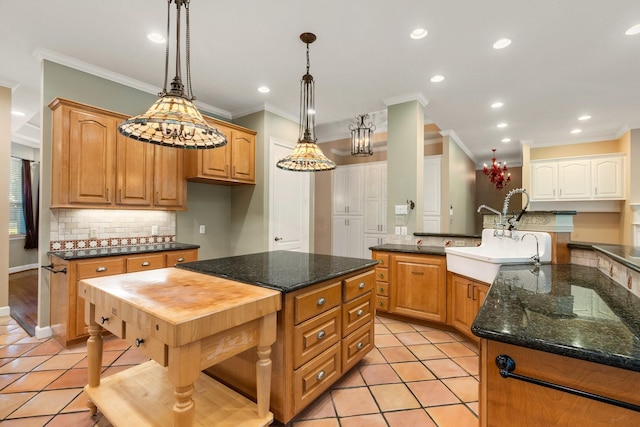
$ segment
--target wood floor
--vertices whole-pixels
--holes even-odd
[[[32,269],[21,272],[15,273],[9,275],[9,298],[10,316],[32,336],[35,336],[35,327],[37,323],[38,278],[38,269]]]

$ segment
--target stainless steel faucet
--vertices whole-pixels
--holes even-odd
[[[480,213],[483,208],[492,212],[493,213],[497,214],[499,217],[499,223],[496,225],[502,226],[502,227],[504,231],[505,224],[503,224],[503,217],[501,213],[495,209],[492,208],[486,205],[483,204],[478,207],[477,212]]]
[[[538,237],[535,234],[531,233],[526,233],[521,236],[521,241],[523,242],[525,237],[530,235],[534,237],[536,241],[536,254],[531,257],[531,258],[534,263],[534,265],[539,266],[540,264],[539,243]]]
[[[506,221],[509,225],[508,230],[511,231],[516,225],[519,221],[526,210],[529,204],[529,198],[528,194],[524,188],[517,188],[510,191],[506,196],[504,201],[503,210],[502,214]],[[525,195],[527,200],[525,206],[517,217],[506,220],[507,216],[509,202],[511,197],[517,193],[521,193]]]

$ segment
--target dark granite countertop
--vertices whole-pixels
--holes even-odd
[[[349,273],[376,265],[378,261],[373,260],[332,256],[289,251],[274,251],[178,264],[176,267],[200,273],[212,275],[250,284],[277,290],[286,293]]]
[[[130,255],[146,253],[169,251],[193,249],[199,249],[199,245],[180,243],[161,243],[129,246],[101,248],[90,248],[74,250],[56,251],[51,251],[47,254],[66,260],[75,260],[79,259],[103,257],[123,255]]]
[[[532,265],[516,265],[502,266],[472,326],[472,332],[479,337],[635,371],[640,371],[640,299],[595,268],[567,264],[563,265],[542,265],[536,270]]]
[[[440,255],[445,256],[445,252],[444,247],[434,246],[419,246],[413,245],[391,244],[382,244],[384,245],[373,246],[369,248],[371,250],[393,252],[397,252],[419,254],[436,255]]]
[[[468,238],[479,239],[482,237],[481,234],[470,234],[448,233],[438,233],[418,232],[414,232],[413,235],[420,237],[441,237]]]
[[[640,247],[636,247],[627,245],[618,245],[598,243],[578,242],[569,242],[567,246],[570,248],[577,249],[593,250],[599,252],[632,269],[640,272]]]

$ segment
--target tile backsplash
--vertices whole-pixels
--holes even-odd
[[[50,228],[50,250],[77,249],[92,247],[105,247],[124,246],[140,244],[170,242],[175,240],[176,220],[176,213],[168,211],[136,210],[71,209],[52,209]],[[157,227],[157,233],[152,233],[152,228]]]

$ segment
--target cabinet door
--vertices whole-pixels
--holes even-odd
[[[392,291],[395,296],[391,302],[391,311],[396,313],[422,319],[446,323],[446,294],[445,257],[439,256],[394,256],[392,270]]]
[[[178,208],[186,207],[186,202],[185,198],[186,190],[186,183],[184,179],[184,171],[183,167],[184,157],[184,150],[177,148],[161,146],[156,145],[154,148],[154,206]]]
[[[431,218],[437,217],[439,220],[441,213],[441,156],[430,156],[424,158],[424,171],[423,194],[424,205],[423,210],[423,216],[427,216]],[[440,232],[439,228],[432,231],[436,232]]]
[[[251,134],[237,130],[232,130],[232,137],[231,146],[232,154],[231,152],[232,165],[231,178],[234,180],[249,183],[255,183],[255,136]]]
[[[117,121],[113,118],[95,113],[85,112],[80,110],[70,109],[69,114],[68,159],[68,200],[70,204],[111,205],[114,201],[114,170],[116,147],[116,135]],[[64,172],[64,163],[61,168]]]
[[[332,230],[333,239],[332,240],[332,254],[336,256],[363,258],[363,234],[362,217],[335,216],[333,219]]]
[[[543,162],[535,163],[531,162],[531,200],[555,200],[557,197],[556,190],[557,192],[558,172],[556,162]]]
[[[470,331],[470,327],[474,317],[473,310],[472,295],[474,291],[474,286],[472,281],[464,277],[452,273],[451,278],[451,304],[450,323],[457,329],[469,335]]]
[[[591,199],[591,165],[589,160],[567,160],[558,162],[558,182],[559,190],[558,199]]]
[[[348,176],[346,181],[347,189],[347,213],[353,215],[363,215],[363,198],[364,187],[363,183],[364,173],[362,165],[348,168]]]
[[[382,190],[381,185],[382,180],[381,175],[382,172],[378,164],[365,165],[364,180],[367,184],[364,189],[364,233],[381,233],[383,210],[381,207],[381,194]],[[386,176],[385,181],[386,184]]]
[[[118,134],[117,141],[116,182],[117,190],[116,203],[120,205],[147,207],[152,205],[153,199],[153,195],[154,145],[145,143],[128,138]]]
[[[620,199],[624,198],[623,173],[623,159],[620,157],[612,157],[614,158],[592,159],[592,173],[593,195],[594,199]]]
[[[216,128],[222,132],[227,137],[227,145],[213,149],[197,150],[197,152],[187,154],[190,156],[197,156],[197,171],[190,171],[189,179],[194,174],[200,177],[207,178],[229,179],[230,175],[231,151],[232,138],[230,129],[216,125]]]
[[[337,167],[333,172],[333,214],[343,215],[347,213],[348,194],[347,193],[347,180],[348,176],[347,169],[343,167]]]

